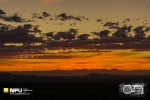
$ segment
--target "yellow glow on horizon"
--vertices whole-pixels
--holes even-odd
[[[0,72],[1,71],[24,71],[31,70],[29,71],[38,70],[58,70],[56,69],[65,70],[84,69],[115,69],[113,68],[120,70],[150,70],[150,63],[148,58],[143,58],[131,56],[132,57],[127,57],[121,56],[111,52],[107,52],[109,53],[104,53],[97,55],[88,57],[84,57],[68,59],[17,59],[1,60]]]

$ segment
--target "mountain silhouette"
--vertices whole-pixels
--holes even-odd
[[[90,75],[94,76],[95,74],[98,75],[96,74],[106,75],[104,74],[108,75],[106,74],[113,75],[150,75],[150,70],[135,70],[127,71],[115,69],[108,70],[106,69],[95,69],[91,70],[85,69],[77,69],[73,70],[59,70],[43,71],[26,71],[16,72],[18,71],[12,72],[14,71],[8,73],[19,75],[31,75],[46,76],[84,76],[88,75],[92,76]]]
[[[11,74],[6,72],[0,72],[0,77],[11,76]]]
[[[91,73],[87,75],[84,76],[87,77],[93,77],[91,78],[98,77],[103,77],[112,76],[109,74],[103,74],[95,73]]]

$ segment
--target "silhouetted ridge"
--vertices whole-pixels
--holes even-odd
[[[10,76],[12,74],[5,72],[0,72],[0,77],[3,76]]]
[[[9,72],[13,75],[31,75],[46,76],[88,76],[92,74],[93,77],[93,74],[97,74],[95,75],[100,74],[101,76],[104,75],[102,76],[115,75],[150,75],[150,70],[136,70],[126,71],[114,69],[110,70],[104,69],[97,69],[89,70],[86,69],[82,70],[59,70],[43,71],[29,71],[15,72],[11,71],[13,72]]]
[[[91,73],[85,76],[86,77],[97,77],[106,76],[104,77],[109,76],[111,75],[109,74],[103,74],[95,73]]]

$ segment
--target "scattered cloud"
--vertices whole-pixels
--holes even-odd
[[[46,12],[42,12],[42,16],[41,14],[34,13],[30,13],[32,14],[32,18],[42,19],[46,18],[50,16],[50,14]]]
[[[43,0],[46,4],[50,4],[55,2],[59,2],[61,0]]]
[[[0,15],[3,14],[7,14],[2,10],[0,8]]]
[[[11,15],[13,16],[3,16],[1,17],[0,15],[0,19],[3,19],[4,21],[13,22],[36,22],[34,20],[28,19],[25,18],[25,19],[20,16],[16,15]]]
[[[37,37],[33,34],[28,34],[31,33],[38,33],[42,32],[36,27],[38,26],[34,26],[30,24],[25,24],[21,26],[22,25],[20,25],[16,27],[10,25],[6,25],[6,24],[4,25],[0,25],[0,31],[1,29],[0,34],[0,42],[3,43],[19,43],[34,42],[41,42],[42,40],[42,39]],[[3,24],[2,22],[1,24]]]
[[[19,13],[15,13],[12,15],[7,16],[6,13],[5,11],[4,13],[4,11],[0,9],[0,20],[2,20],[12,22],[35,22],[35,20],[28,19],[26,18],[22,18],[21,14]],[[47,14],[48,17],[48,13],[46,13],[44,13],[45,17],[46,15]]]
[[[71,20],[82,21],[84,19],[88,20],[89,19],[83,16],[79,16],[67,15],[67,13],[62,13],[56,16],[57,21],[58,20],[64,21]]]
[[[85,20],[89,20],[89,19],[83,16],[79,16],[67,15],[67,13],[62,13],[58,15],[53,16],[46,12],[42,12],[42,14],[32,13],[30,14],[32,14],[32,18],[37,19],[46,19],[44,18],[50,17],[50,20],[59,20],[63,21],[72,20],[80,21]],[[60,25],[62,25],[61,23]],[[74,24],[75,24],[75,23],[74,22]]]

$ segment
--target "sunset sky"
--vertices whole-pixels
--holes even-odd
[[[79,56],[81,57],[75,57],[71,59],[32,59],[1,59],[0,62],[0,71],[31,71],[36,70],[36,71],[40,70],[44,71],[45,70],[57,70],[57,69],[61,70],[65,70],[82,69],[110,69],[129,70],[150,70],[149,64],[150,66],[150,64],[148,56],[150,53],[148,52],[139,53],[135,52],[130,52],[118,51],[120,52],[115,52],[101,53],[97,55],[96,53],[95,55],[88,57],[84,57],[85,53],[83,53]],[[123,54],[126,54],[127,52],[128,56],[123,56]],[[88,54],[87,52],[86,54]]]
[[[0,0],[0,25],[4,24],[13,26],[17,26],[26,24],[39,25],[39,29],[44,33],[53,31],[57,32],[62,31],[66,31],[71,28],[75,29],[79,29],[79,34],[85,33],[90,34],[92,31],[99,32],[106,28],[102,26],[107,22],[119,22],[121,26],[127,24],[127,26],[131,25],[135,27],[145,25],[146,27],[150,27],[150,0]],[[0,60],[0,64],[1,70],[32,70],[36,69],[39,70],[68,69],[79,69],[86,68],[90,69],[95,68],[95,69],[99,68],[103,68],[110,69],[115,68],[124,70],[141,69],[150,69],[149,66],[150,65],[149,60],[149,55],[147,58],[147,51],[144,58],[133,57],[127,58],[120,55],[119,56],[113,53],[109,53],[106,55],[93,56],[90,58],[86,58],[71,59],[67,61],[66,59],[60,60],[35,60],[28,62],[30,60]],[[35,20],[30,22],[23,21],[23,22],[12,21],[8,18],[16,13],[18,13],[23,19],[28,20]],[[65,19],[68,19],[63,21],[57,17],[63,13],[67,13],[67,16],[73,16]],[[41,13],[45,12],[49,15],[47,17],[43,17]],[[131,20],[123,24],[123,21],[128,18]],[[97,22],[98,18],[103,20],[101,22]],[[3,18],[3,13],[6,13]],[[7,20],[4,21],[4,17],[6,18]],[[6,38],[3,40],[8,41]],[[36,15],[39,18],[35,18]],[[140,65],[142,67],[136,67]],[[150,35],[150,32],[147,34]],[[79,20],[81,17],[81,21]],[[129,55],[131,54],[126,54]]]
[[[142,25],[143,20],[146,19],[148,20],[150,17],[150,12],[149,14],[150,8],[150,1],[148,0],[0,0],[0,9],[2,9],[5,13],[6,11],[6,15],[11,15],[14,13],[21,13],[23,18],[33,19],[31,13],[35,13],[42,14],[44,11],[48,13],[53,16],[58,15],[62,13],[67,13],[67,15],[80,16],[84,16],[90,20],[75,21],[77,20],[60,21],[58,20],[50,20],[50,18],[47,18],[43,20],[41,19],[36,19],[36,22],[29,22],[35,25],[40,25],[40,27],[39,28],[43,31],[41,32],[58,31],[65,31],[69,29],[69,28],[73,28],[80,29],[78,33],[89,33],[93,31],[99,31],[103,29],[103,25],[95,21],[98,19],[102,19],[104,21],[108,20],[106,21],[118,22],[122,22],[124,18],[129,18],[132,20],[126,24],[131,25],[135,25],[133,26]],[[21,25],[26,23],[5,22],[1,21],[4,23],[14,25]],[[69,25],[75,22],[76,22],[76,26],[71,26]],[[57,25],[53,23],[63,23],[63,25]],[[137,21],[137,18],[144,18],[140,21]]]

